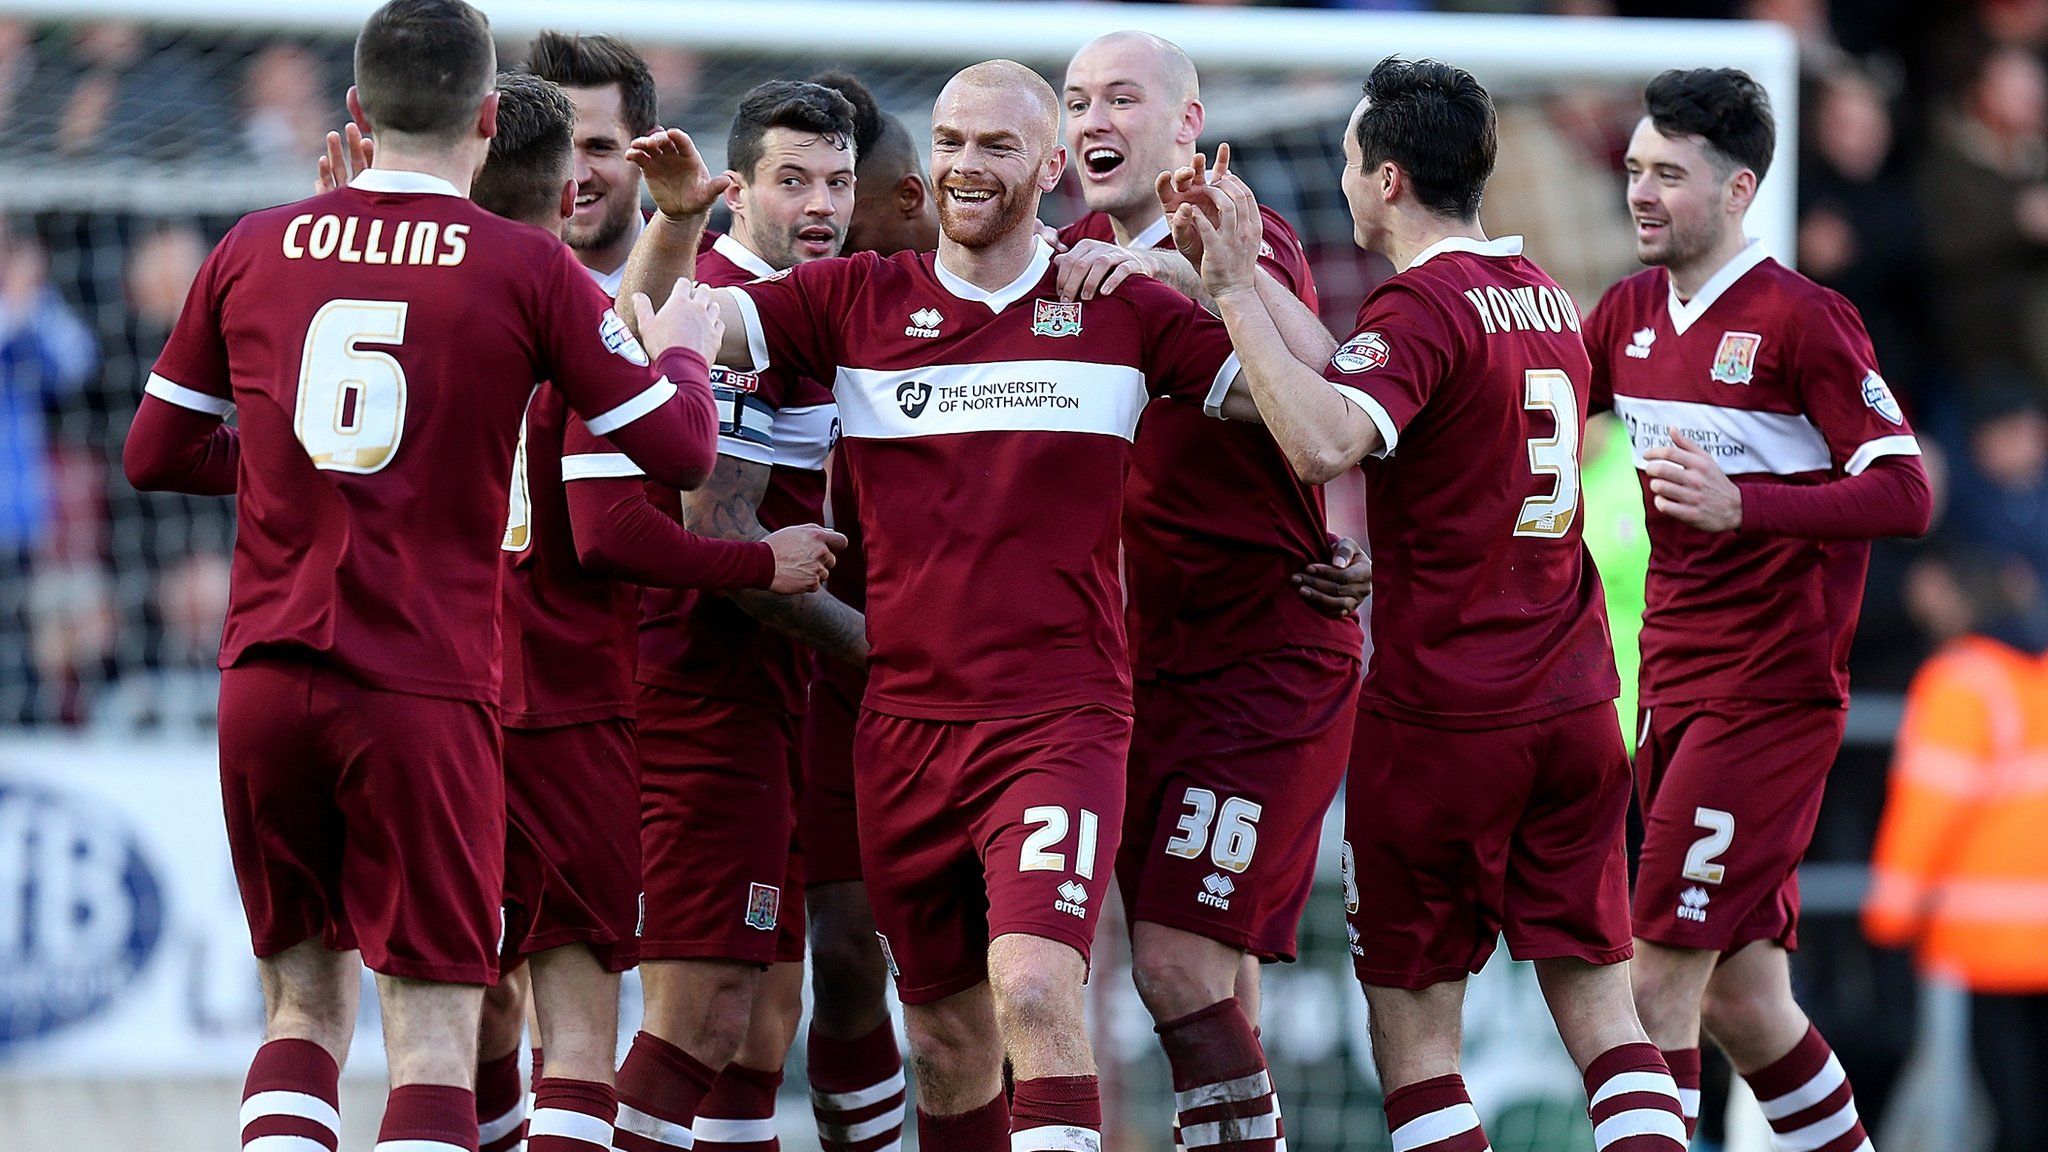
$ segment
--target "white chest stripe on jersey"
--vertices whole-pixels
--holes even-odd
[[[1015,360],[988,363],[944,364],[901,370],[839,368],[835,389],[844,436],[877,439],[902,439],[985,431],[1034,431],[1102,434],[1133,440],[1139,416],[1149,398],[1142,373],[1134,367],[1061,360]]]
[[[822,404],[810,406],[782,408],[775,413],[773,424],[773,465],[820,472],[824,469],[839,419],[837,404]]]
[[[1804,415],[1778,413],[1693,402],[1615,396],[1615,411],[1629,428],[1635,465],[1642,470],[1647,449],[1670,443],[1668,429],[1674,426],[1708,453],[1725,472],[1732,475],[1761,473],[1783,475],[1832,470],[1833,464],[1828,445],[1815,425]]]

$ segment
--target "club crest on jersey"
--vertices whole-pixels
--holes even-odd
[[[1330,362],[1343,373],[1354,373],[1368,371],[1385,365],[1390,359],[1391,351],[1386,339],[1376,332],[1366,332],[1353,337],[1335,351]]]
[[[912,313],[909,318],[910,322],[904,331],[906,336],[929,339],[939,337],[938,325],[943,322],[943,315],[934,308],[924,307]]]
[[[1035,301],[1034,319],[1031,331],[1033,335],[1055,338],[1077,336],[1082,333],[1082,305],[1079,301],[1065,302],[1040,299]]]
[[[902,383],[896,388],[895,397],[900,409],[906,417],[915,419],[921,415],[932,394],[931,386],[924,382],[912,380]]]
[[[649,359],[644,349],[614,310],[606,309],[600,324],[600,336],[607,350],[639,366],[649,365]]]
[[[1758,333],[1724,331],[1709,375],[1713,381],[1731,384],[1748,385],[1752,383],[1762,338]]]
[[[1904,422],[1902,410],[1884,379],[1874,370],[1866,374],[1861,384],[1862,396],[1865,404],[1887,421],[1896,426],[1902,426]]]
[[[1654,329],[1646,327],[1633,333],[1631,344],[1623,351],[1627,357],[1637,359],[1647,359],[1651,353],[1651,349],[1656,337]]]
[[[774,931],[777,925],[780,895],[780,888],[755,882],[751,883],[744,923],[751,928],[763,931]]]

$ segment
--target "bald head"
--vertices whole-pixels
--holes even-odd
[[[1031,132],[1030,142],[1043,156],[1058,147],[1059,123],[1059,101],[1049,83],[1035,71],[1017,62],[998,59],[972,65],[955,74],[941,91],[935,106],[935,120],[945,120],[948,106],[971,94],[978,96],[994,95],[1006,101],[1022,98],[1030,102],[1029,109],[1036,114],[1026,118]]]
[[[1179,46],[1161,37],[1139,30],[1123,30],[1101,36],[1078,51],[1069,65],[1070,76],[1077,72],[1116,72],[1146,85],[1164,98],[1181,101],[1199,100],[1198,78],[1194,63]]]

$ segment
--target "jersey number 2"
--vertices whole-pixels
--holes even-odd
[[[293,430],[318,469],[361,474],[376,473],[393,459],[403,436],[407,393],[404,369],[392,355],[360,346],[366,344],[398,345],[403,343],[408,306],[407,302],[336,299],[324,304],[312,319],[304,342]]]
[[[1555,423],[1553,436],[1529,439],[1527,447],[1530,468],[1538,477],[1549,476],[1555,481],[1551,493],[1530,497],[1522,503],[1514,535],[1553,539],[1564,537],[1574,522],[1580,499],[1579,416],[1576,394],[1567,373],[1552,368],[1525,371],[1525,410],[1549,412]]]

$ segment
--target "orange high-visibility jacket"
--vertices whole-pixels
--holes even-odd
[[[2032,656],[1987,638],[1973,636],[1948,644],[1921,669],[1909,691],[1873,864],[1873,884],[1862,917],[1867,935],[1882,946],[1916,945],[1921,968],[1950,974],[1978,993],[2035,993],[2048,991],[2048,657]]]

